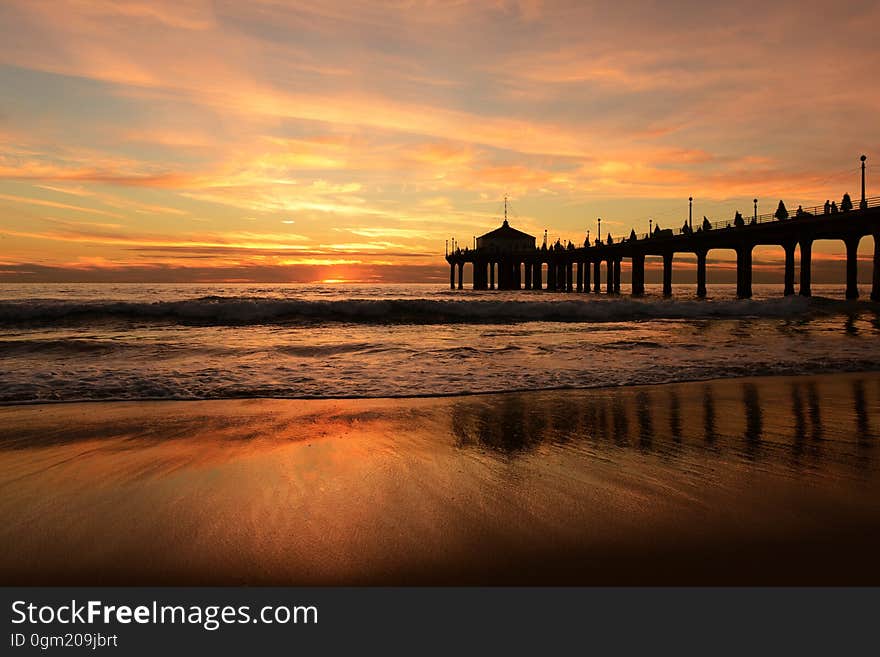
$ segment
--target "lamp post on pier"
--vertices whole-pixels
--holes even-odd
[[[689,227],[691,231],[693,230],[692,217],[693,196],[689,197],[689,216],[688,221]]]
[[[649,231],[648,236],[649,238],[652,237],[653,233],[652,226],[653,226],[653,222],[652,218],[649,218]]]
[[[758,213],[757,214],[758,203],[758,199],[754,197],[753,201],[754,207],[754,212],[753,217],[756,223],[757,223],[757,219]]]
[[[861,162],[861,199],[859,207],[861,210],[867,209],[866,190],[866,180],[865,182],[866,167],[865,163],[866,159],[866,155],[862,154],[860,158]]]
[[[601,217],[598,217],[597,222],[598,225],[597,230],[598,239],[601,241]]]

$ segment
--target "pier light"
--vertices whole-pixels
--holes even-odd
[[[860,158],[861,164],[861,200],[859,205],[860,209],[867,209],[866,190],[866,186],[865,175],[866,167],[865,163],[866,159],[866,155],[862,154]]]
[[[652,225],[653,227],[653,222],[652,218],[649,218],[649,231],[648,235],[650,238],[653,234]]]
[[[445,252],[447,256],[449,253],[449,240],[447,239],[445,243]]]
[[[754,207],[754,219],[757,220],[758,212],[757,213],[758,205],[758,199],[754,197],[753,201]]]
[[[692,221],[692,216],[693,196],[689,197],[689,211],[688,220],[689,228],[691,229],[693,228]]]

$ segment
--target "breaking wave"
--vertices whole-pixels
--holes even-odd
[[[762,300],[673,300],[617,298],[596,300],[585,298],[534,300],[495,300],[367,299],[306,300],[254,297],[209,297],[188,300],[147,302],[35,300],[0,302],[0,326],[33,326],[114,321],[160,323],[205,326],[238,326],[272,324],[338,322],[377,324],[389,323],[423,324],[517,322],[610,322],[649,319],[732,318],[753,317],[784,318],[816,313],[827,314],[850,311],[860,307],[876,309],[876,304],[865,302],[848,302],[819,297],[807,298],[797,296]]]

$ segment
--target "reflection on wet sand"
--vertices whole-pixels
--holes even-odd
[[[703,409],[705,442],[709,445],[713,445],[716,440],[716,430],[715,407],[711,384],[708,384],[703,387]]]
[[[746,426],[744,435],[746,443],[746,453],[750,459],[756,458],[761,445],[761,440],[763,429],[763,425],[761,405],[759,394],[756,386],[752,383],[744,383],[742,387],[743,393],[743,402],[745,410]]]
[[[673,388],[669,393],[670,427],[670,436],[675,443],[680,443],[682,439],[681,416],[680,399],[677,391]]]
[[[671,458],[685,450],[703,453],[711,446],[718,457],[734,456],[748,460],[767,461],[796,470],[803,466],[818,467],[827,461],[837,469],[857,465],[862,470],[875,442],[872,428],[880,421],[878,403],[868,403],[869,389],[880,397],[880,382],[872,375],[853,375],[846,386],[824,384],[811,377],[793,378],[782,384],[772,380],[743,380],[605,390],[575,390],[547,393],[515,393],[502,397],[466,397],[453,402],[452,425],[459,447],[480,446],[510,455],[536,450],[543,445],[594,445],[605,443]],[[822,413],[834,414],[835,423],[826,429]],[[635,436],[631,438],[629,428],[632,423],[638,428]]]
[[[9,584],[580,584],[835,583],[880,584],[875,564],[880,538],[880,470],[875,447],[880,419],[880,373],[833,376],[730,380],[630,388],[549,391],[454,398],[362,400],[242,400],[229,402],[84,404],[0,408],[0,545],[0,581]]]
[[[853,379],[852,384],[854,410],[856,421],[857,434],[860,444],[867,445],[873,438],[871,431],[869,419],[869,413],[865,390],[865,382],[861,379]]]
[[[649,394],[644,391],[639,391],[636,398],[639,429],[639,447],[644,451],[650,451],[652,446],[654,436],[653,425],[653,418]]]

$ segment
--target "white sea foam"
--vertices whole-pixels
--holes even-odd
[[[535,321],[584,322],[632,321],[646,319],[668,319],[750,317],[784,318],[819,312],[823,313],[846,312],[858,307],[851,302],[821,298],[790,297],[762,300],[673,300],[620,298],[595,300],[588,297],[540,300],[516,300],[358,299],[310,300],[255,297],[206,297],[188,300],[147,302],[35,300],[0,302],[0,325],[49,325],[61,322],[97,322],[109,320],[171,322],[204,325],[241,325],[298,322],[335,322],[440,324],[450,322],[512,322]]]

